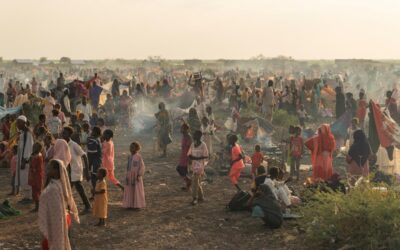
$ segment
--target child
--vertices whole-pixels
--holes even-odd
[[[64,112],[61,111],[61,105],[57,103],[56,105],[55,103],[54,109],[58,111],[59,112],[58,117],[60,120],[63,126],[66,122],[66,118]]]
[[[10,163],[11,178],[12,192],[8,195],[16,195],[18,194],[18,190],[15,189],[15,177],[16,173],[17,161],[18,145],[14,145],[12,148],[12,155],[13,153]]]
[[[263,154],[261,153],[261,149],[260,145],[255,145],[255,151],[252,156],[251,158],[252,162],[252,165],[251,174],[253,178],[253,180],[255,179],[257,174],[256,171],[259,166],[260,166],[263,161]]]
[[[103,118],[99,118],[97,121],[97,125],[101,130],[102,134],[107,128],[105,125],[105,122]]]
[[[99,218],[99,222],[95,225],[98,226],[104,226],[106,225],[105,220],[107,217],[107,209],[108,201],[107,184],[105,178],[107,175],[107,170],[104,168],[99,168],[96,175],[97,176],[97,180],[94,194],[95,198],[94,197],[93,215],[97,218]]]
[[[87,143],[87,140],[89,136],[90,130],[89,132],[90,127],[88,123],[86,122],[82,124],[81,141],[81,145],[84,147],[86,147]]]
[[[99,127],[93,127],[91,135],[87,139],[87,153],[89,164],[89,169],[91,169],[91,177],[92,191],[94,192],[96,185],[97,177],[96,177],[98,169],[101,167],[102,163],[102,147],[100,139],[101,135],[101,131]]]
[[[253,193],[256,193],[259,186],[264,183],[267,177],[266,171],[264,167],[264,166],[261,165],[257,167],[255,173],[256,171],[256,175],[253,181],[251,189]]]
[[[181,143],[181,153],[179,163],[176,169],[179,174],[183,179],[185,182],[186,186],[181,188],[183,189],[181,190],[189,190],[191,185],[191,180],[188,175],[188,165],[189,161],[188,154],[189,149],[192,143],[192,139],[190,134],[189,131],[189,127],[185,122],[181,127],[182,138]]]
[[[56,139],[58,138],[61,131],[62,126],[62,122],[61,121],[58,117],[59,113],[57,109],[56,111],[55,108],[52,112],[53,117],[49,118],[47,124],[50,132]]]
[[[288,182],[292,179],[290,178],[285,181],[281,181],[283,172],[278,168],[276,167],[272,167],[269,171],[269,177],[266,178],[264,184],[268,185],[270,188],[275,197],[280,203],[284,211],[287,207],[294,205],[296,205],[300,203],[300,201],[299,197],[291,195],[291,192],[286,184]]]
[[[205,143],[201,141],[202,134],[201,131],[195,131],[193,135],[193,142],[188,152],[189,159],[192,161],[192,169],[193,173],[192,180],[193,181],[192,194],[193,199],[192,201],[192,205],[196,205],[198,201],[204,201],[204,196],[203,191],[201,185],[201,179],[204,174],[204,170],[207,163],[206,161],[209,157],[208,149]]]
[[[128,159],[126,178],[126,182],[125,182],[123,199],[122,203],[122,207],[130,209],[138,209],[145,208],[145,195],[143,181],[143,176],[145,172],[145,166],[142,158],[139,152],[140,152],[141,147],[138,142],[133,142],[130,146],[130,150],[131,154]]]
[[[301,131],[302,131],[300,127],[296,126],[294,130],[295,134],[290,139],[290,158],[291,156],[290,165],[290,173],[292,177],[295,176],[297,177],[297,181],[299,180],[300,176],[300,161],[302,157],[304,149],[304,145],[303,140],[301,136]]]
[[[113,137],[113,131],[108,129],[104,131],[103,136],[104,142],[103,140],[102,147],[102,163],[104,168],[106,168],[107,172],[107,176],[110,181],[115,185],[118,186],[123,192],[123,187],[117,179],[115,178],[114,173],[114,144],[112,139]]]
[[[302,128],[304,129],[305,127],[305,121],[307,117],[307,113],[305,109],[303,104],[301,104],[299,110],[297,111],[299,119],[299,122]]]
[[[43,185],[44,175],[44,160],[42,154],[43,146],[41,143],[37,142],[33,145],[32,154],[30,161],[29,173],[28,184],[31,186],[32,190],[32,198],[35,203],[35,208],[32,212],[37,212],[39,207],[39,199]]]

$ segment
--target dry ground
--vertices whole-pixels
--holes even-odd
[[[234,188],[230,185],[228,177],[213,176],[213,182],[205,184],[204,188],[207,201],[194,207],[190,205],[191,197],[189,193],[180,190],[182,183],[175,169],[179,153],[179,138],[175,138],[174,143],[170,148],[170,154],[168,159],[160,159],[152,153],[152,138],[148,136],[135,136],[122,131],[117,131],[115,138],[116,156],[116,175],[119,180],[123,180],[128,153],[129,143],[135,139],[143,145],[142,153],[147,170],[144,180],[146,196],[147,208],[141,211],[128,211],[121,208],[122,193],[109,182],[109,213],[108,226],[101,228],[92,226],[98,221],[90,214],[81,216],[81,225],[73,224],[70,236],[73,249],[222,249],[302,249],[303,244],[295,221],[286,221],[281,229],[271,231],[264,227],[260,220],[252,218],[248,212],[231,213],[226,211],[225,206],[235,192]],[[38,214],[28,213],[32,206],[21,206],[16,203],[20,197],[8,197],[10,177],[8,169],[0,169],[0,200],[8,199],[21,211],[22,215],[4,220],[0,220],[0,249],[39,249],[41,237],[36,222]],[[242,178],[242,187],[249,187],[249,179]],[[80,198],[74,190],[75,197],[79,207],[83,207]],[[84,184],[89,188],[88,182]]]

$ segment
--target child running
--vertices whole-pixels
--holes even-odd
[[[189,127],[185,122],[181,127],[182,138],[181,143],[181,151],[179,163],[176,169],[179,174],[183,179],[185,182],[186,186],[181,188],[183,189],[181,190],[189,190],[191,185],[191,180],[188,175],[188,165],[189,161],[188,152],[192,143],[192,138],[189,132]]]
[[[32,198],[35,203],[35,209],[31,211],[33,212],[37,212],[39,208],[39,198],[42,190],[44,177],[44,161],[43,157],[41,153],[43,149],[43,145],[41,143],[37,142],[33,145],[32,154],[30,161],[28,184],[31,186],[32,190]]]
[[[105,179],[107,175],[107,170],[104,168],[100,168],[97,172],[97,180],[94,194],[95,198],[94,197],[93,215],[97,218],[99,218],[99,222],[94,226],[104,226],[106,225],[105,220],[107,217],[108,197],[107,188],[107,184]]]
[[[124,189],[124,193],[123,198],[122,207],[130,209],[138,209],[145,208],[145,195],[143,181],[143,177],[145,170],[145,166],[142,158],[139,152],[140,152],[141,147],[138,142],[133,142],[130,146],[130,150],[131,154],[128,159],[126,178]]]
[[[114,144],[112,139],[113,137],[113,132],[112,130],[106,129],[103,134],[103,138],[104,140],[102,143],[102,163],[104,168],[106,168],[107,172],[107,176],[110,181],[115,185],[119,187],[122,191],[124,188],[116,178],[114,174]]]
[[[192,205],[197,205],[198,201],[204,201],[204,197],[203,190],[201,186],[201,179],[204,174],[204,170],[207,163],[206,161],[209,157],[208,149],[205,143],[201,141],[202,135],[201,131],[198,130],[194,132],[193,137],[194,142],[192,143],[188,153],[189,158],[192,162],[192,169],[193,173],[192,180],[192,195],[193,199],[192,201]]]

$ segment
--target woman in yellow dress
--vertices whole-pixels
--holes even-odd
[[[93,211],[93,215],[97,218],[99,218],[99,222],[95,225],[98,226],[104,226],[106,225],[105,220],[107,217],[108,196],[107,191],[107,184],[105,178],[107,176],[107,172],[105,168],[100,168],[97,173],[97,181],[95,189],[95,193]]]

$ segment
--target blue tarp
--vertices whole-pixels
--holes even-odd
[[[20,107],[10,108],[8,108],[0,107],[0,120],[4,118],[7,114],[11,115],[20,113],[22,109],[22,106],[18,106]]]

